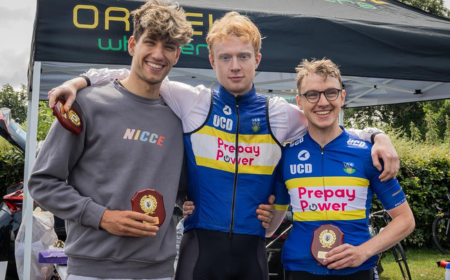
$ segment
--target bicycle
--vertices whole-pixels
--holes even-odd
[[[282,248],[284,243],[293,227],[293,221],[292,212],[288,211],[285,218],[280,226],[276,231],[274,235],[266,240],[266,247],[267,257],[269,272],[269,280],[285,280],[285,271],[281,262]]]
[[[435,219],[433,223],[432,229],[432,233],[434,241],[438,250],[444,254],[450,254],[450,207],[447,212],[443,212],[442,208],[437,207],[439,211],[438,215]],[[447,195],[448,200],[450,201],[450,192]]]
[[[403,279],[408,280],[412,280],[411,276],[407,261],[406,255],[403,247],[400,242],[388,249],[392,251],[395,260],[399,266]],[[379,230],[375,225],[375,219],[382,219],[382,220],[386,226],[390,222],[391,218],[385,209],[369,214],[369,230],[372,237],[379,233],[383,228]],[[383,271],[381,264],[381,259],[385,257],[385,252],[379,253],[379,257],[376,264],[377,274],[381,274]]]

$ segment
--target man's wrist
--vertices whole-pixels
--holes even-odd
[[[371,143],[374,144],[375,142],[375,137],[380,134],[386,134],[383,132],[374,132],[371,136]]]
[[[84,78],[87,84],[87,86],[91,86],[91,83],[89,77],[88,78],[85,74],[81,74],[79,77],[83,78],[83,80]]]
[[[356,247],[358,251],[363,252],[363,256],[364,260],[363,262],[364,262],[368,259],[377,254],[373,247],[368,244],[368,242],[366,242]]]
[[[108,212],[112,210],[106,209],[105,210],[102,215],[99,223],[99,229],[102,228],[104,229],[105,223],[107,223],[107,217],[105,217],[109,214]]]

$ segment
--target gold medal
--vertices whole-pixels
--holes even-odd
[[[320,243],[321,243],[323,248],[331,248],[331,247],[336,241],[336,235],[334,231],[330,229],[328,230],[324,230],[320,233],[319,237]]]
[[[142,197],[140,201],[140,206],[144,213],[148,215],[150,214],[154,214],[157,207],[157,201],[155,197],[151,195],[146,195]]]
[[[71,109],[68,113],[68,117],[71,122],[75,125],[77,126],[81,126],[79,125],[81,124],[79,116],[72,110]]]

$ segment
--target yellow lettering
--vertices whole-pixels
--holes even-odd
[[[209,14],[209,30],[210,30],[213,24],[213,15],[211,14]]]
[[[91,5],[78,5],[74,7],[73,14],[73,22],[76,27],[80,28],[93,29],[97,27],[98,25],[98,10],[95,6]],[[94,23],[92,24],[82,24],[78,23],[78,10],[80,9],[93,10],[94,12]]]
[[[376,3],[379,4],[387,4],[389,3],[377,0],[371,0],[371,1]]]
[[[201,13],[185,13],[186,17],[203,17],[203,14]],[[193,21],[188,21],[191,25],[195,26],[193,25],[199,26],[203,26],[203,22]],[[200,35],[200,36],[204,33],[201,31],[195,31],[194,30],[193,35]]]
[[[142,130],[137,130],[136,134],[135,135],[134,140],[137,140],[139,138],[141,131]]]
[[[106,9],[105,14],[105,30],[109,30],[109,22],[113,20],[114,21],[121,21],[125,22],[125,30],[128,31],[130,30],[129,16],[130,16],[129,12],[126,8],[116,7],[110,7]],[[126,14],[122,17],[116,17],[110,16],[110,12],[112,11],[118,11],[123,12]]]

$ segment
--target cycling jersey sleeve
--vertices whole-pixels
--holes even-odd
[[[384,182],[380,182],[379,176],[382,172],[377,170],[373,165],[370,153],[370,148],[365,153],[365,163],[364,163],[366,175],[370,182],[370,186],[373,190],[382,204],[385,209],[388,210],[395,208],[405,202],[406,198],[404,193],[396,178],[392,179],[392,178]]]
[[[289,104],[284,98],[278,97],[274,97],[269,100],[269,109],[270,127],[272,131],[275,138],[282,144],[286,142],[291,142],[297,139],[306,134],[307,130],[307,120],[303,112],[299,110],[296,106]]]
[[[194,87],[183,83],[176,82],[172,82],[166,77],[162,82],[160,93],[166,103],[177,116],[182,120],[184,133],[187,133],[195,130],[203,124],[208,114],[211,102],[211,90],[202,85]],[[88,78],[92,86],[97,85],[105,84],[116,79],[123,79],[129,76],[130,72],[127,68],[119,69],[113,69],[103,68],[101,69],[91,69],[82,75]]]
[[[209,113],[211,102],[211,90],[203,85],[199,85],[195,87],[179,82],[171,82],[167,77],[163,83],[161,89],[161,95],[164,100],[176,115],[182,120],[184,132],[186,133],[194,131],[204,123]]]
[[[82,74],[82,76],[87,77],[92,85],[101,85],[106,84],[117,79],[121,80],[128,77],[130,73],[129,69],[124,68],[120,69],[113,69],[105,68],[97,69],[91,68],[90,70]]]
[[[281,160],[280,163],[277,168],[275,181],[274,186],[273,194],[275,195],[275,199],[274,204],[275,210],[284,211],[288,210],[288,208],[290,204],[290,196],[286,187],[285,183],[283,179],[283,165]]]
[[[372,135],[374,134],[383,133],[385,132],[381,130],[376,128],[368,127],[361,130],[357,129],[353,129],[351,128],[346,130],[348,133],[349,134],[365,141],[367,141],[373,144],[372,141]]]

